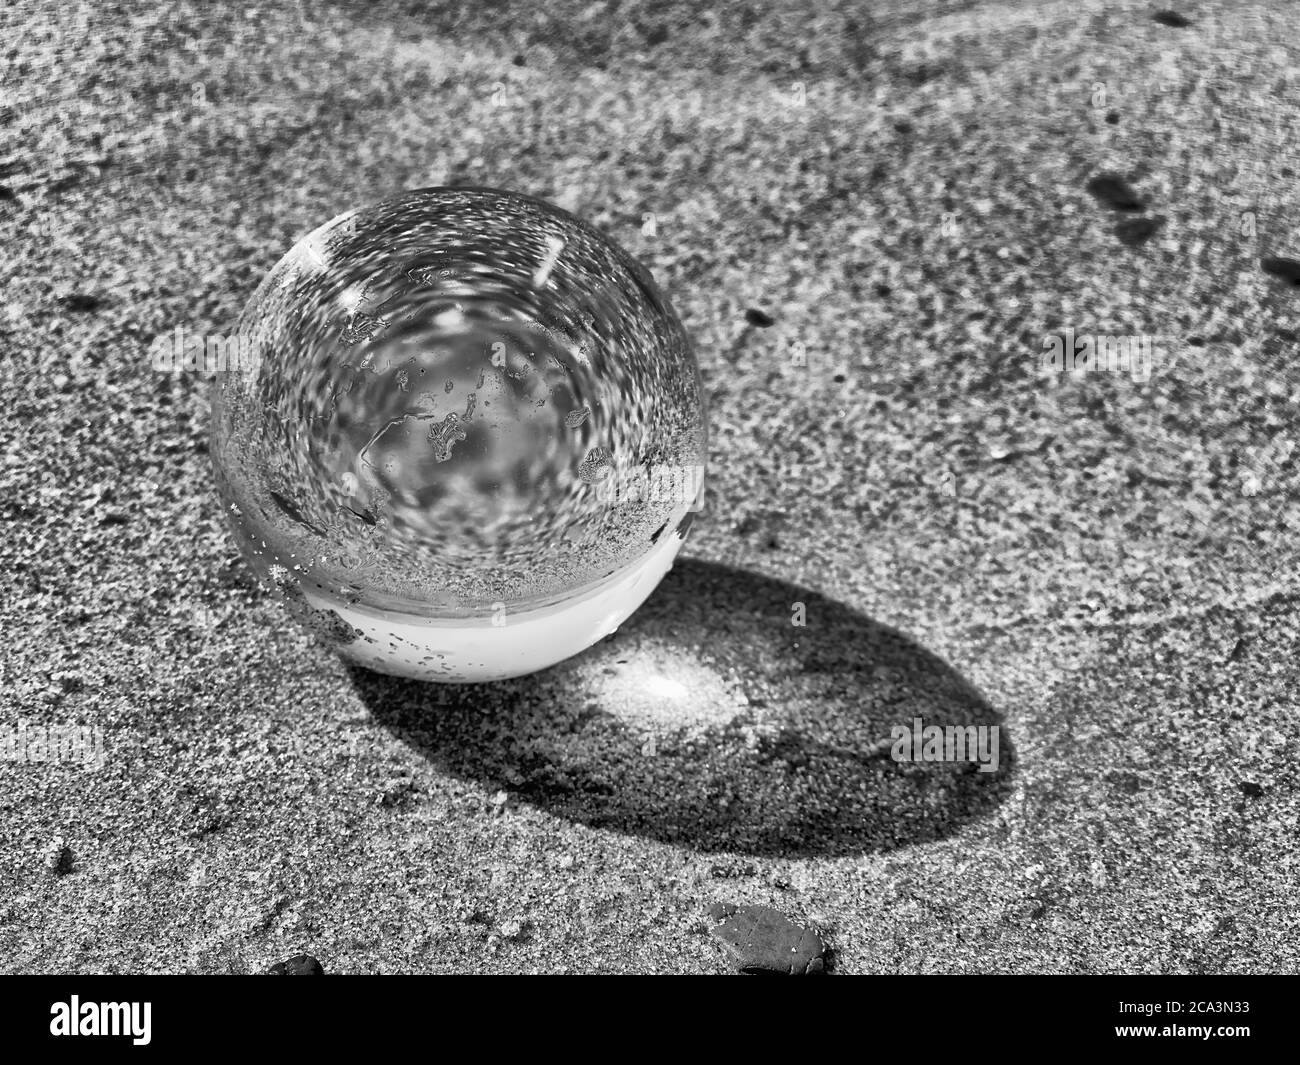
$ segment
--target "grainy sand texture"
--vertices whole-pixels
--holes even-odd
[[[0,11],[0,728],[0,929],[0,971],[253,973],[305,952],[330,972],[730,972],[737,966],[710,931],[710,907],[764,904],[825,935],[831,972],[1247,972],[1297,969],[1297,780],[1300,254],[1300,13],[1293,4],[1177,0],[1183,26],[1146,3],[819,2],[398,3],[368,4],[24,3]],[[478,687],[427,687],[352,670],[295,624],[238,556],[210,487],[205,377],[153,371],[148,346],[167,330],[227,333],[261,277],[296,239],[350,207],[438,183],[512,188],[562,204],[602,228],[649,267],[695,340],[712,411],[707,502],[672,574],[622,631],[577,659],[531,678]],[[998,768],[892,760],[890,730],[915,720],[1000,729]],[[44,759],[30,738],[75,725],[103,741],[98,767]],[[1054,369],[1051,337],[1072,329],[1114,365]]]

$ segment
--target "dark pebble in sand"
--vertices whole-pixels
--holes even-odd
[[[1116,227],[1115,234],[1121,242],[1130,247],[1137,247],[1143,244],[1160,229],[1164,222],[1163,215],[1152,217],[1140,217],[1122,220]]]
[[[1260,265],[1265,272],[1294,284],[1300,286],[1300,261],[1286,258],[1271,257],[1262,259]]]
[[[295,956],[285,961],[277,963],[266,970],[266,975],[324,975],[323,968],[318,960],[311,956],[303,954]]]
[[[753,862],[724,861],[711,864],[709,871],[711,876],[718,879],[754,876],[758,870]]]
[[[73,312],[91,312],[99,309],[105,305],[107,301],[102,297],[89,293],[71,293],[60,300],[63,306]]]
[[[1116,211],[1135,212],[1143,210],[1144,203],[1127,181],[1118,175],[1110,173],[1095,175],[1086,183],[1085,190],[1106,207]]]
[[[710,907],[710,916],[717,924],[711,930],[713,935],[720,939],[736,960],[739,971],[750,974],[819,974],[825,972],[826,944],[815,931],[794,923],[777,910],[764,906],[716,903]]]

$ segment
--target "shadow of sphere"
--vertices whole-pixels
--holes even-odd
[[[1003,720],[954,669],[906,637],[829,598],[782,581],[703,561],[680,559],[648,601],[617,633],[575,658],[532,676],[491,684],[433,686],[351,668],[356,691],[378,721],[449,773],[504,790],[561,818],[706,852],[734,852],[758,856],[835,856],[882,851],[941,838],[994,809],[1008,793],[1015,754],[1000,728],[997,771],[981,772],[976,762],[904,762],[891,759],[891,728],[914,724],[1000,726]],[[802,603],[805,626],[791,623]]]

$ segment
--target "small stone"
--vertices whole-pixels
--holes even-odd
[[[85,682],[77,673],[70,671],[57,671],[51,675],[51,679],[60,685],[63,691],[67,693],[78,693],[85,689]]]
[[[107,301],[101,296],[91,293],[74,292],[62,297],[60,301],[65,307],[74,312],[89,312],[97,310],[103,307]]]
[[[1019,901],[1012,909],[1014,916],[1021,920],[1040,920],[1045,916],[1048,910],[1048,904],[1038,897],[1030,896]]]
[[[1122,220],[1116,227],[1115,233],[1119,240],[1126,245],[1132,247],[1140,246],[1152,237],[1163,225],[1165,221],[1163,216],[1141,217]]]
[[[1260,264],[1264,272],[1289,282],[1294,285],[1300,285],[1300,261],[1281,257],[1269,257],[1261,259]]]
[[[398,779],[389,783],[381,792],[379,798],[379,805],[388,808],[408,805],[416,798],[418,789],[412,781],[405,779]]]
[[[324,975],[324,970],[319,961],[310,955],[301,954],[275,964],[266,970],[266,975]]]
[[[1086,191],[1105,206],[1115,211],[1128,212],[1137,212],[1143,210],[1144,202],[1122,176],[1112,173],[1105,173],[1094,176],[1085,185]]]
[[[774,908],[752,905],[738,905],[718,903],[710,907],[710,917],[717,923],[711,930],[713,935],[720,939],[736,961],[739,971],[749,974],[765,973],[799,975],[825,973],[827,945],[813,929],[797,925]]]
[[[73,872],[74,866],[74,856],[71,848],[60,839],[55,841],[55,846],[52,864],[52,870],[56,876],[65,876]]]
[[[754,876],[758,870],[752,862],[727,861],[729,862],[718,862],[711,865],[709,870],[710,876],[716,879],[740,878]]]

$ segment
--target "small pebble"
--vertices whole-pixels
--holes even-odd
[[[318,960],[311,956],[303,954],[275,964],[266,971],[266,975],[324,975],[323,968]]]
[[[1274,257],[1261,259],[1260,266],[1267,273],[1287,281],[1295,285],[1300,285],[1300,261],[1288,258]]]
[[[65,876],[73,872],[74,866],[74,856],[71,848],[60,839],[55,841],[54,852],[51,867],[56,876]]]
[[[1123,220],[1116,226],[1115,233],[1122,243],[1131,247],[1139,247],[1148,240],[1160,229],[1164,222],[1163,215],[1153,217],[1140,217]]]
[[[1126,180],[1117,174],[1105,173],[1093,177],[1085,184],[1085,190],[1106,207],[1116,211],[1129,212],[1138,212],[1144,208],[1144,202]]]
[[[63,670],[51,673],[51,679],[60,685],[63,691],[69,693],[77,693],[85,690],[85,682],[79,675],[72,671]]]
[[[409,805],[416,798],[418,790],[411,780],[399,779],[389,783],[381,792],[379,796],[379,805],[386,807],[393,807]]]
[[[106,299],[91,293],[74,292],[62,297],[60,302],[71,311],[78,312],[88,312],[97,310],[105,305]]]
[[[710,876],[716,879],[740,878],[756,875],[757,869],[752,862],[733,862],[720,862],[712,864],[709,869]]]
[[[820,974],[825,972],[826,944],[814,930],[796,924],[772,907],[718,903],[710,907],[710,916],[716,924],[711,930],[713,935],[720,939],[735,959],[739,971],[749,974],[787,974],[791,975]]]

